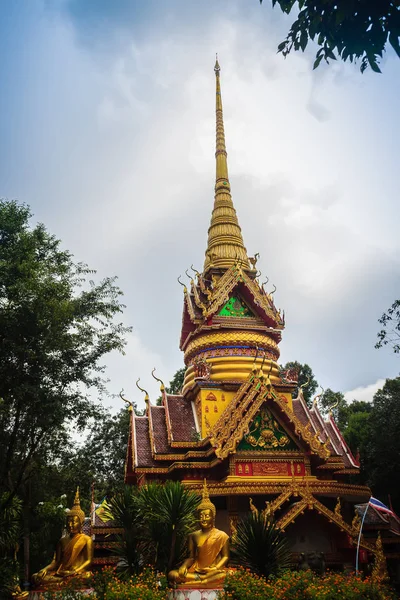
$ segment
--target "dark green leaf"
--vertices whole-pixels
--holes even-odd
[[[391,32],[389,35],[389,41],[395,51],[400,58],[400,50],[399,37],[395,32]]]
[[[320,55],[320,56],[315,59],[317,60],[315,60],[313,65],[313,69],[316,69],[319,65],[323,57],[323,55]]]

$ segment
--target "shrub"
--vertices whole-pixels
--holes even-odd
[[[122,581],[115,578],[108,586],[105,596],[105,600],[165,600],[165,581],[160,579],[157,573],[150,568],[146,568],[141,574],[132,577],[126,581]]]
[[[229,599],[230,600],[273,600],[272,591],[272,585],[266,581],[266,579],[254,574],[247,570],[239,569],[232,574],[227,575],[224,586],[224,592],[220,594],[221,600]]]
[[[116,580],[116,573],[114,568],[109,566],[105,566],[100,570],[94,572],[88,583],[88,586],[93,588],[96,596],[96,600],[105,600],[107,590],[109,586],[112,582]]]
[[[231,575],[227,576],[224,587],[224,592],[220,597],[225,600],[368,600],[395,600],[397,597],[393,591],[386,586],[372,582],[369,578],[362,579],[354,574],[346,575],[339,573],[329,573],[321,578],[310,571],[292,572],[288,571],[278,578],[267,580],[242,569],[240,569]]]
[[[185,488],[180,482],[168,481],[162,485],[154,483],[138,488],[127,486],[113,497],[109,503],[109,514],[124,531],[123,535],[118,537],[115,551],[120,558],[119,569],[127,575],[134,575],[140,571],[145,564],[152,563],[155,568],[166,573],[183,560],[186,555],[186,542],[188,534],[194,529],[197,521],[195,511],[200,499],[198,495]]]
[[[273,575],[277,575],[284,569],[289,567],[291,555],[287,541],[285,540],[281,531],[277,529],[274,521],[267,518],[264,512],[257,512],[248,515],[238,523],[237,528],[232,540],[232,558],[241,566],[261,576],[267,578]]]

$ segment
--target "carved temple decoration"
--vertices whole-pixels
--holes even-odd
[[[183,287],[183,310],[180,343],[186,367],[182,393],[170,395],[162,385],[161,404],[155,407],[148,399],[144,416],[138,416],[132,409],[127,457],[125,482],[135,485],[171,478],[180,480],[192,490],[201,492],[203,479],[207,477],[210,496],[218,500],[226,528],[234,533],[244,500],[251,496],[254,507],[262,505],[265,518],[275,517],[279,527],[289,534],[301,525],[300,515],[305,514],[311,528],[318,513],[334,525],[340,544],[346,538],[351,546],[358,537],[360,525],[358,512],[350,524],[350,512],[357,503],[369,501],[370,491],[367,487],[351,483],[349,476],[359,472],[359,465],[331,416],[324,420],[316,403],[308,408],[298,384],[298,372],[294,369],[283,370],[278,364],[280,353],[279,346],[285,325],[284,315],[274,304],[274,289],[268,294],[260,282],[259,253],[249,259],[232,198],[228,170],[221,95],[220,66],[216,64],[216,169],[214,204],[211,217],[203,271],[199,272],[192,265],[193,276],[186,272],[190,282],[187,286],[178,279]],[[361,545],[371,553],[380,554],[375,544],[361,536]]]

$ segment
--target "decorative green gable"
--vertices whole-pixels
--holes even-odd
[[[262,407],[260,411],[256,416],[252,422],[249,429],[249,433],[245,435],[239,444],[237,450],[250,450],[254,451],[273,450],[279,451],[298,450],[296,445],[277,422],[266,407]]]
[[[219,316],[242,317],[253,317],[255,316],[249,308],[242,299],[238,297],[232,296],[219,312]]]

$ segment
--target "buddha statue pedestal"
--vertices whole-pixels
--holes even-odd
[[[222,590],[222,588],[217,589],[193,588],[187,588],[181,587],[181,588],[174,590],[169,591],[167,596],[168,600],[218,600],[219,594]]]
[[[48,589],[42,590],[37,589],[30,592],[26,600],[48,600],[53,593],[55,598],[57,597],[56,594],[59,594],[61,590],[50,590]],[[78,589],[80,595],[88,596],[88,600],[90,600],[90,596],[95,593],[93,589]]]

